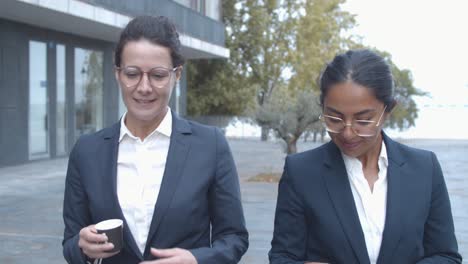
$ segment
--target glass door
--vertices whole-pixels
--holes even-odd
[[[67,154],[67,127],[66,94],[66,65],[65,46],[60,44],[59,43],[56,47],[56,112],[56,155],[61,156]]]
[[[49,127],[48,104],[47,79],[47,47],[46,43],[37,41],[30,41],[29,44],[29,121],[29,158],[31,159],[44,158],[49,157]]]

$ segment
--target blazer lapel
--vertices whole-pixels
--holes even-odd
[[[401,191],[403,184],[404,171],[402,167],[405,163],[396,143],[383,134],[384,141],[386,145],[388,158],[387,179],[387,204],[385,225],[383,235],[381,247],[377,263],[392,263],[392,259],[393,253],[401,237],[401,229],[402,205]]]
[[[117,164],[119,139],[120,127],[120,122],[118,122],[107,130],[104,131],[104,136],[105,146],[103,156],[105,160],[102,164],[103,164],[103,170],[102,174],[104,178],[105,176],[104,182],[110,184],[111,199],[109,199],[110,207],[113,210],[112,215],[117,215],[119,219],[123,219],[124,223],[123,236],[124,234],[124,241],[127,241],[124,246],[126,247],[142,260],[144,259],[139,249],[129,228],[120,206],[117,194]]]
[[[173,121],[172,131],[166,165],[160,190],[155,207],[147,241],[151,241],[153,237],[157,232],[169,206],[172,200],[175,191],[178,185],[190,147],[190,139],[191,129],[189,123],[185,120],[181,119],[172,111]],[[147,242],[144,254],[145,256],[149,253],[150,247],[150,243]]]
[[[330,142],[326,148],[327,152],[324,158],[325,166],[329,169],[328,173],[324,174],[324,178],[328,192],[333,204],[334,208],[351,246],[359,263],[369,263],[369,259],[365,242],[365,239],[355,205],[354,200],[343,159],[339,150],[333,142]]]

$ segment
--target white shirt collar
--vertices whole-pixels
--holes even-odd
[[[383,231],[385,226],[387,197],[387,191],[388,187],[387,180],[387,174],[388,162],[386,146],[383,140],[378,160],[379,171],[377,180],[374,184],[373,189],[371,189],[364,175],[362,165],[359,159],[350,157],[342,153],[345,164],[356,209],[364,236],[369,257],[370,263],[375,264],[378,258],[382,243]]]
[[[159,125],[155,130],[150,133],[147,138],[150,138],[157,132],[165,136],[170,137],[172,133],[172,115],[171,110],[168,106],[168,109],[163,119]],[[127,114],[127,112],[125,112],[122,117],[120,121],[120,131],[119,142],[121,142],[125,135],[126,135],[133,139],[138,139],[138,137],[134,136],[132,133],[125,124],[125,118]]]
[[[388,156],[386,146],[384,142],[384,140],[382,140],[382,143],[381,150],[379,158],[379,162],[384,162],[384,164],[387,168],[388,166]]]
[[[356,158],[355,158],[348,156],[342,152],[341,152],[345,165],[349,175],[350,170],[351,171],[355,171],[356,169],[361,170],[362,170],[362,163]],[[383,139],[382,143],[378,161],[379,169],[383,166],[388,167],[388,159],[386,147],[386,146]],[[383,175],[384,178],[387,175]]]

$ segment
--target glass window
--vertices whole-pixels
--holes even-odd
[[[66,71],[65,54],[65,45],[56,45],[56,81],[57,85],[56,108],[56,128],[57,126],[56,135],[56,151],[57,155],[64,155],[66,152],[66,144],[67,140],[66,135],[66,96],[65,75]]]
[[[213,19],[220,21],[221,19],[221,5],[220,7],[221,1],[219,0],[208,0],[210,1],[202,0],[174,0],[178,3],[185,6],[190,8],[196,11]]]
[[[75,61],[75,116],[75,135],[76,139],[81,135],[88,133],[92,133],[97,131],[103,127],[103,53],[98,51],[76,48],[74,57]]]
[[[47,157],[49,152],[48,113],[47,72],[47,48],[46,43],[35,41],[30,41],[29,44],[29,155],[30,159],[34,159],[38,158]]]
[[[191,7],[191,4],[192,0],[175,0],[175,2],[179,2],[178,3],[183,5],[187,7]]]
[[[220,4],[221,4],[219,0],[211,0],[205,2],[206,13],[206,17],[207,16],[215,20],[221,21],[221,9]]]
[[[119,93],[119,116],[122,117],[122,116],[127,110],[126,106],[123,100],[121,91],[119,89],[118,95]]]
[[[180,86],[180,82],[176,82],[175,89],[175,107],[174,111],[179,114],[180,114],[180,91],[181,87]]]

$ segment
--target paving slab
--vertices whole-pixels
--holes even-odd
[[[40,161],[17,166],[0,168],[0,263],[11,264],[29,263],[42,264],[64,264],[61,243],[63,233],[62,208],[64,184],[67,158],[52,160]],[[277,193],[277,184],[251,182],[247,180],[259,173],[280,173],[283,167],[285,154],[282,150],[282,144],[276,141],[264,142],[248,139],[229,139],[234,158],[240,175],[242,198],[246,219],[246,223],[250,233],[250,247],[240,263],[245,264],[259,264],[268,263],[267,254],[270,248],[270,243],[272,236],[274,215]],[[451,200],[457,237],[461,254],[468,259],[468,141],[432,140],[419,140],[415,141],[405,141],[407,144],[434,151],[438,157],[444,172]],[[299,142],[299,151],[316,147],[320,143]]]

